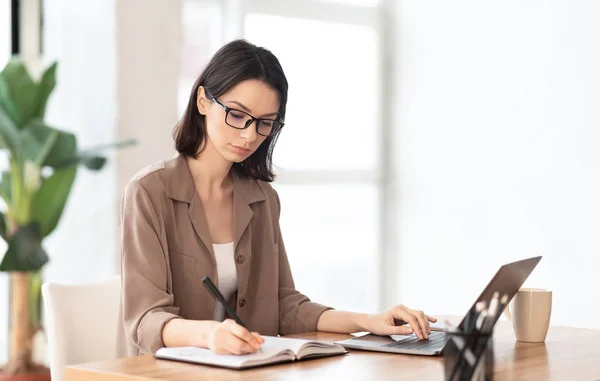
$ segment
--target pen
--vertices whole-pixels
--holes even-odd
[[[499,301],[499,293],[495,292],[490,302],[487,315],[482,325],[482,329],[484,332],[488,332],[492,329],[495,322],[496,315]]]
[[[485,309],[478,315],[475,328],[476,330],[476,334],[478,334],[482,333],[483,329],[483,325],[488,315],[488,311],[489,310]]]
[[[508,299],[508,295],[506,294],[504,294],[500,300],[497,310],[497,315],[501,315],[506,307],[507,307]],[[499,316],[496,317],[499,318]]]
[[[450,380],[453,380],[458,370],[464,366],[464,361],[470,362],[471,356],[466,353],[472,352],[474,340],[476,344],[476,338],[470,337],[473,335],[480,335],[481,324],[485,318],[486,301],[481,301],[476,303],[474,311],[470,311],[467,316],[468,318],[466,326],[463,331],[466,335],[462,348],[456,347],[459,351],[458,357],[451,372]]]
[[[465,346],[465,340],[463,337],[456,335],[451,335],[451,339],[455,344],[458,349],[462,351]],[[473,352],[467,347],[464,351],[464,357],[471,366],[475,363],[475,358]],[[446,326],[448,327],[445,331],[456,334],[462,332],[460,328],[453,328],[451,323],[446,319]]]
[[[488,339],[484,336],[489,333],[486,330],[486,324],[491,320],[489,308],[496,308],[495,304],[497,303],[497,295],[491,302],[489,307],[481,311],[477,319],[474,337],[467,340],[469,348],[471,348],[475,355],[474,365],[466,369],[462,376],[466,380],[472,380],[472,374],[476,369],[480,359],[484,354],[481,341],[486,344]]]
[[[224,297],[208,276],[205,276],[202,280],[202,282],[212,296],[223,305],[228,315],[235,320],[237,324],[245,328],[249,331],[248,327],[245,325],[237,315],[234,310],[227,302]],[[259,348],[259,352],[263,352],[262,348]]]
[[[486,305],[485,301],[481,301],[477,303],[476,302],[475,310],[472,316],[470,316],[469,326],[467,328],[466,332],[470,334],[471,333],[477,328],[476,326],[477,322],[480,318],[481,312],[485,309]]]
[[[209,292],[216,300],[222,304],[226,311],[228,315],[236,321],[236,323],[245,328],[248,329],[247,327],[236,314],[234,309],[228,304],[224,297],[208,276],[205,276],[202,280],[202,282]]]

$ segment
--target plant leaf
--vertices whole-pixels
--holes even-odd
[[[42,166],[49,166],[56,169],[70,166],[72,164],[77,162],[76,158],[77,156],[77,140],[74,134],[56,129],[53,129],[58,132],[58,135],[56,141],[47,156]]]
[[[98,155],[98,152],[108,149],[115,148],[122,148],[134,145],[138,142],[135,140],[131,139],[99,146],[87,149],[79,152],[68,161],[64,162],[57,167],[84,164],[89,170],[99,170],[103,168],[107,160],[105,157]]]
[[[19,132],[17,127],[13,120],[6,113],[3,108],[0,108],[0,149],[4,148],[8,149],[14,153],[19,153]]]
[[[12,192],[11,183],[11,174],[9,171],[5,171],[1,173],[0,191],[0,195],[4,200],[7,205],[10,205],[12,201],[11,192]]]
[[[77,166],[72,166],[58,169],[49,177],[43,181],[34,198],[31,211],[32,220],[39,224],[42,237],[49,235],[56,227],[60,219],[70,192],[77,170]]]
[[[42,268],[49,260],[46,253],[41,246],[42,238],[39,225],[35,223],[32,223],[21,227],[8,239],[8,249],[0,265],[0,271],[11,272],[15,271],[28,272],[36,271]]]
[[[17,122],[18,118],[18,112],[14,103],[10,97],[10,94],[8,86],[3,76],[0,74],[0,106],[5,112],[8,117],[15,123]]]
[[[137,144],[137,140],[133,139],[130,139],[121,141],[118,142],[101,145],[83,150],[82,149],[81,154],[86,155],[90,155],[90,154],[103,151],[107,149],[116,148],[123,148],[136,145]]]
[[[8,87],[8,93],[16,108],[17,112],[16,127],[19,128],[25,125],[36,113],[36,109],[39,108],[38,101],[38,94],[39,96],[38,86],[31,77],[22,59],[15,57],[10,60],[1,73]]]
[[[34,110],[33,117],[43,119],[45,112],[48,100],[51,94],[55,87],[56,83],[56,75],[57,63],[55,62],[46,69],[46,70],[42,76],[38,86],[37,102],[37,106]]]
[[[42,120],[38,119],[35,119],[30,122],[20,131],[21,153],[21,157],[23,161],[28,160],[32,162],[37,166],[41,168],[46,161],[49,155],[52,151],[59,137],[60,131],[44,124]]]
[[[7,241],[6,232],[7,227],[6,222],[6,218],[4,214],[0,212],[0,236],[6,241]]]
[[[81,161],[83,162],[83,163],[88,169],[97,171],[103,168],[107,160],[106,158],[98,156],[90,156],[88,157],[83,157]]]

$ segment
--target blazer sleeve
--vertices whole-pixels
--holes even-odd
[[[178,318],[179,308],[174,305],[174,296],[167,291],[169,265],[167,256],[159,238],[161,233],[160,221],[148,193],[139,180],[132,180],[126,188],[122,201],[122,232],[121,262],[123,322],[127,338],[138,348],[141,354],[150,354],[164,346],[162,339],[162,330],[166,323],[174,318]]]
[[[277,205],[277,212],[278,248],[279,278],[279,334],[284,335],[307,332],[316,332],[318,320],[322,313],[327,310],[333,308],[313,302],[306,296],[296,290],[288,259],[279,226],[280,202],[277,192],[273,189]]]

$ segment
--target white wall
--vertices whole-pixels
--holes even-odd
[[[145,166],[176,153],[171,133],[178,119],[178,97],[180,61],[182,4],[180,0],[129,0],[116,2],[116,18],[117,26],[116,35],[118,62],[118,88],[117,92],[118,112],[118,139],[137,139],[138,143],[135,147],[120,151],[116,154],[117,178],[114,187],[116,193],[115,208],[118,214],[120,206],[120,198],[125,186],[132,176]],[[116,268],[120,270],[120,255],[118,252],[114,259]],[[114,225],[115,237],[119,236],[119,225]],[[139,9],[144,9],[143,16]]]
[[[177,113],[181,38],[181,0],[129,0],[117,2],[117,14],[118,86],[117,100],[119,105],[118,128],[119,139],[139,139],[136,148],[120,151],[117,156],[119,170],[117,187],[119,195],[131,177],[142,168],[156,161],[175,153],[171,132],[179,117]],[[139,9],[144,9],[143,16]]]
[[[600,3],[591,1],[533,1],[511,0],[500,3],[473,1],[420,0],[395,2],[396,26],[396,68],[395,97],[398,107],[395,114],[398,176],[400,261],[399,270],[401,302],[433,312],[463,314],[501,264],[541,253],[544,257],[526,284],[551,288],[554,293],[552,323],[600,328],[599,313],[600,288],[596,279],[600,263],[600,152],[597,146],[600,141],[600,53],[596,45],[600,29],[595,17],[600,11]]]

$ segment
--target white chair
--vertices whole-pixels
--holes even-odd
[[[116,340],[118,324],[118,312],[120,300],[120,275],[100,282],[80,285],[64,285],[47,282],[42,285],[42,294],[44,305],[44,316],[45,326],[48,342],[48,356],[52,381],[60,381],[64,379],[64,366],[80,363],[112,359],[116,358]]]

